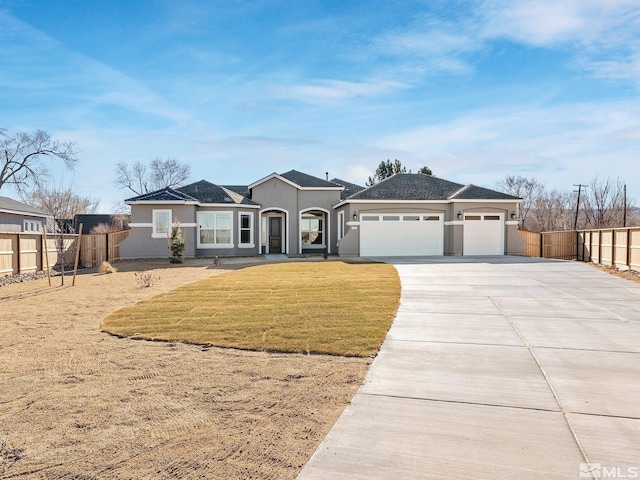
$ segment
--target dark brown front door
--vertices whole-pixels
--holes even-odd
[[[280,217],[269,217],[269,253],[282,253],[282,222]]]

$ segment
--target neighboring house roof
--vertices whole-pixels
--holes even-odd
[[[248,188],[251,189],[265,182],[274,178],[277,178],[299,189],[318,189],[341,190],[343,187],[332,182],[325,180],[295,170],[291,170],[281,174],[274,173],[249,185]]]
[[[194,202],[206,204],[228,204],[259,205],[235,190],[226,187],[217,185],[204,180],[202,180],[186,186],[175,189],[167,188],[128,199],[124,202],[129,203],[139,202],[162,201]]]
[[[365,187],[355,184],[336,178],[329,181],[344,187],[344,189],[341,193],[341,199],[343,200],[348,197],[356,193],[365,189]]]
[[[246,197],[249,197],[249,187],[246,185],[223,185],[222,187],[230,190]]]
[[[0,212],[14,214],[33,216],[42,217],[47,217],[51,216],[41,210],[31,206],[18,201],[12,199],[8,197],[0,196]]]
[[[521,200],[516,197],[492,190],[472,185],[464,185],[424,174],[397,174],[384,180],[379,183],[358,192],[350,196],[345,200],[404,200],[408,201],[425,200],[496,200]]]
[[[120,216],[120,214],[76,214],[74,217],[73,222],[76,232],[79,228],[80,224],[84,225],[83,226],[83,233],[89,233],[96,227],[101,224],[111,224],[114,220],[114,216]],[[127,214],[126,217],[130,217]]]

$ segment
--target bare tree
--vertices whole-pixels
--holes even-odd
[[[95,213],[98,206],[99,201],[78,195],[71,188],[63,189],[51,188],[45,185],[39,185],[28,194],[23,193],[22,197],[23,201],[43,211],[51,216],[53,220],[49,222],[47,226],[48,230],[56,234],[56,249],[61,262],[61,274],[62,284],[64,286],[65,254],[73,240],[64,235],[74,233],[74,229],[72,220],[76,214],[89,213]]]
[[[99,204],[98,200],[93,199],[79,195],[70,188],[65,189],[59,188],[53,188],[43,184],[29,192],[28,194],[23,194],[22,198],[24,202],[41,210],[57,219],[73,219],[76,214],[94,214]]]
[[[190,169],[189,165],[180,163],[176,158],[167,158],[166,160],[162,160],[156,157],[151,163],[151,178],[154,189],[159,189],[168,187],[172,188],[180,185],[188,179],[190,174]]]
[[[6,129],[0,129],[0,189],[5,185],[13,185],[20,193],[36,184],[46,177],[48,172],[44,163],[44,159],[58,159],[63,161],[67,168],[73,168],[77,161],[76,156],[75,143],[55,140],[45,131],[39,130],[32,134],[21,132],[13,134],[8,134]]]
[[[531,229],[533,227],[527,221],[533,208],[537,208],[535,206],[538,199],[544,192],[544,185],[534,178],[529,178],[518,175],[517,176],[509,175],[497,183],[497,188],[505,193],[524,199],[519,208],[518,218],[519,224],[521,229],[527,228]]]
[[[625,209],[624,183],[619,179],[614,180],[610,178],[601,179],[596,176],[590,182],[584,194],[580,211],[579,220],[579,226],[582,228],[597,228],[620,227],[623,225],[623,218],[626,211],[630,211],[632,207],[630,202],[627,198],[627,204]]]
[[[148,192],[164,188],[174,188],[182,184],[189,178],[190,172],[190,166],[180,162],[174,158],[169,158],[162,160],[156,157],[148,166],[141,162],[136,162],[130,168],[126,163],[122,162],[118,163],[116,169],[116,178],[115,182],[118,187],[130,190],[137,195],[141,195]]]
[[[130,190],[137,195],[141,195],[149,192],[147,175],[146,170],[146,165],[140,162],[134,163],[130,168],[126,162],[119,162],[116,167],[116,178],[115,182],[118,187]]]
[[[573,207],[576,199],[573,193],[560,192],[556,189],[549,192],[543,190],[536,198],[534,203],[530,211],[530,215],[527,221],[528,229],[535,231],[562,231],[572,229],[572,221]]]

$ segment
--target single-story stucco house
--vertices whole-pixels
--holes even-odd
[[[131,206],[131,233],[120,245],[121,259],[168,257],[168,237],[173,223],[178,222],[186,237],[185,257],[245,256],[273,253],[295,254],[310,253],[325,253],[343,256],[384,256],[499,255],[524,253],[524,242],[517,232],[518,223],[515,219],[521,199],[486,188],[460,184],[424,174],[398,174],[367,188],[338,179],[326,180],[293,170],[280,174],[274,173],[246,186],[221,186],[203,180],[180,188],[167,188],[128,199],[126,203]]]
[[[0,232],[5,233],[42,233],[43,229],[47,224],[50,215],[34,207],[15,200],[8,197],[0,196]]]

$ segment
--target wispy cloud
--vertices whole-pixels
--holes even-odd
[[[0,10],[0,54],[3,60],[3,67],[0,74],[0,85],[9,88],[19,90],[23,95],[35,98],[42,96],[48,99],[57,98],[58,114],[62,118],[69,116],[73,118],[79,115],[86,116],[92,113],[99,114],[99,109],[116,107],[131,112],[155,116],[174,122],[186,121],[188,115],[168,102],[139,81],[103,63],[70,50],[61,43],[31,26]]]
[[[325,80],[319,79],[303,84],[293,84],[285,86],[277,85],[273,85],[268,88],[274,95],[279,97],[314,103],[336,102],[341,100],[359,97],[377,97],[389,94],[404,89],[410,88],[409,84],[397,81],[382,79],[373,79],[360,82],[335,80]]]
[[[396,152],[406,164],[415,168],[425,164],[432,168],[437,175],[490,186],[506,174],[517,173],[538,178],[554,187],[562,187],[578,180],[572,177],[581,176],[587,179],[602,173],[623,178],[627,175],[630,159],[640,157],[640,146],[637,140],[640,133],[640,120],[637,114],[640,109],[640,102],[606,102],[578,105],[561,105],[543,110],[535,108],[490,109],[459,117],[453,121],[431,125],[382,138],[375,142],[376,147]]]

